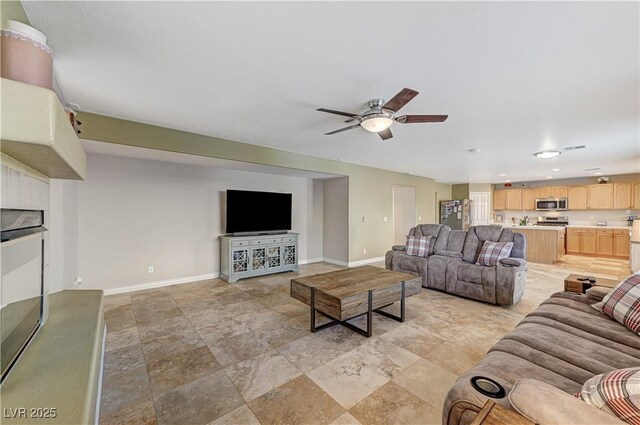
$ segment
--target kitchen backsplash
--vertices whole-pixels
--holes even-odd
[[[513,217],[517,221],[528,216],[531,223],[535,223],[540,216],[547,217],[568,216],[570,225],[595,225],[596,221],[606,221],[608,225],[627,226],[627,216],[630,215],[640,216],[640,210],[581,210],[579,211],[560,211],[556,212],[530,211],[503,211],[505,218],[504,223],[511,223]]]

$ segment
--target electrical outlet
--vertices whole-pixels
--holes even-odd
[[[367,216],[363,216],[362,219],[362,220],[365,224],[367,221]]]
[[[422,221],[422,216],[418,216],[418,221]]]
[[[367,254],[367,250],[365,247],[363,250],[363,254],[367,255],[365,254]]]
[[[149,266],[148,269],[148,273],[154,273],[155,269],[154,270],[154,266]]]
[[[383,220],[386,224],[388,221],[388,217],[385,216],[383,219]]]
[[[74,284],[74,288],[77,289],[79,289],[81,287],[82,283],[82,279],[81,277],[77,277],[75,280]]]

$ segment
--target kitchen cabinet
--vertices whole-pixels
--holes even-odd
[[[597,236],[596,229],[582,228],[567,228],[567,254],[597,254]]]
[[[614,205],[613,209],[630,209],[632,205],[632,183],[629,182],[625,183],[613,183],[614,191],[614,200],[613,198]]]
[[[521,209],[529,211],[530,210],[535,210],[535,202],[536,196],[535,189],[521,189]]]
[[[614,252],[613,229],[597,229],[597,246],[596,253],[599,255],[612,256]]]
[[[588,207],[588,186],[569,186],[567,191],[568,203],[568,210],[586,210]]]
[[[563,228],[551,227],[525,226],[516,226],[512,228],[513,232],[525,234],[527,242],[526,259],[531,262],[542,264],[555,264],[564,254],[564,241],[565,231]]]
[[[567,186],[552,186],[551,189],[551,197],[554,198],[566,198],[567,196],[568,191]]]
[[[507,209],[506,208],[506,196],[507,190],[494,190],[493,197],[493,209],[498,211]]]
[[[540,199],[545,198],[551,198],[551,187],[540,187],[535,189],[536,191],[536,198]]]
[[[629,240],[629,232],[627,229],[589,228],[577,228],[571,227],[567,229],[567,253],[581,255],[594,255],[606,257],[629,258],[630,243]]]
[[[615,229],[613,236],[613,256],[621,258],[629,258],[630,252],[630,238],[629,231],[624,229]]]
[[[565,236],[566,238],[565,232],[558,232],[557,245],[557,250],[556,248],[557,254],[557,260],[560,260],[561,257],[566,254],[565,243]]]
[[[506,196],[506,209],[511,210],[522,210],[522,194],[521,189],[508,189]]]
[[[589,186],[588,203],[589,209],[613,209],[614,205],[614,184],[597,184]]]
[[[640,183],[633,183],[632,198],[633,209],[640,209]]]

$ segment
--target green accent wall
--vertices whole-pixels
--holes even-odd
[[[11,20],[17,21],[29,25],[30,23],[29,19],[28,19],[20,1],[10,0],[0,0],[0,21]]]
[[[416,176],[305,155],[157,126],[88,113],[80,113],[78,118],[82,123],[82,137],[85,139],[173,152],[190,154],[279,167],[336,174],[349,177],[349,262],[383,256],[391,246],[393,238],[392,205],[392,185],[398,184],[416,187],[418,216],[422,216],[424,223],[434,223],[436,219],[436,184],[433,179]],[[388,223],[384,223],[384,217],[389,217]]]

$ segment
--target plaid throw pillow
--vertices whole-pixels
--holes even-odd
[[[484,266],[496,266],[499,260],[505,258],[509,257],[514,244],[513,242],[497,242],[485,241],[481,250],[476,264]]]
[[[413,236],[407,236],[406,251],[407,255],[423,257],[427,257],[429,254],[429,248],[432,236],[421,236],[417,237]]]
[[[616,416],[620,419],[630,424],[640,425],[640,367],[620,369],[594,376],[585,382],[582,389],[574,395],[587,403]]]
[[[601,302],[592,305],[592,307],[622,324],[636,334],[640,334],[640,274],[634,274],[629,277],[617,285],[610,293],[605,296]]]

